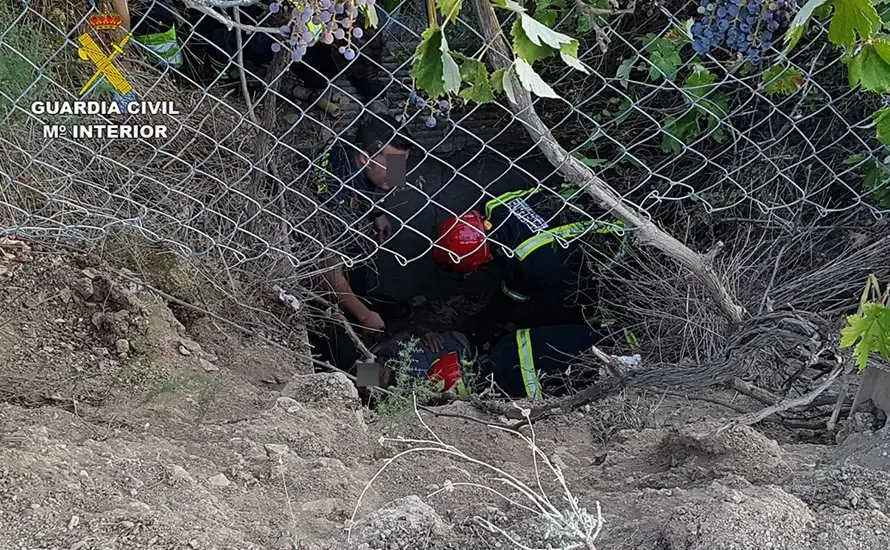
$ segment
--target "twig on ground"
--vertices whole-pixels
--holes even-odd
[[[835,380],[843,371],[845,367],[845,363],[841,357],[837,355],[837,365],[822,384],[809,393],[799,397],[790,399],[786,399],[774,405],[757,412],[744,415],[717,429],[715,433],[720,433],[729,428],[739,426],[749,426],[755,424],[772,415],[792,408],[807,405],[814,401],[817,397],[831,386]]]
[[[431,492],[430,497],[442,492],[451,492],[460,487],[475,489],[498,496],[514,506],[536,516],[544,522],[548,530],[548,535],[555,535],[565,549],[595,548],[594,542],[602,530],[603,520],[600,505],[596,503],[597,511],[595,515],[580,507],[579,501],[572,493],[560,468],[556,466],[537,444],[533,427],[530,437],[502,427],[497,429],[519,437],[531,450],[535,466],[535,483],[526,483],[498,466],[470,456],[456,447],[446,443],[424,422],[415,401],[415,414],[422,425],[430,435],[430,439],[389,438],[381,437],[380,443],[406,444],[412,446],[388,459],[372,478],[368,481],[358,497],[352,514],[347,523],[347,540],[351,540],[352,530],[356,524],[356,517],[366,493],[387,468],[397,460],[411,454],[426,453],[443,455],[466,462],[491,473],[499,484],[507,487],[510,491],[503,491],[480,482],[445,482],[443,487]],[[561,509],[556,506],[553,499],[543,491],[539,464],[546,466],[552,474],[561,490],[566,507]],[[476,521],[491,531],[499,534],[520,548],[528,549],[505,530],[482,518],[476,517]],[[526,409],[520,412],[527,419],[530,411]],[[519,493],[519,500],[510,493]]]
[[[626,377],[617,358],[607,354],[601,350],[596,346],[592,346],[591,351],[597,359],[601,361],[607,368],[612,375],[619,379],[623,384],[626,380]]]
[[[827,431],[834,431],[838,419],[846,399],[849,382],[848,374],[846,374],[842,377],[841,386],[831,416],[827,424]]]
[[[780,397],[768,391],[753,385],[737,377],[734,377],[730,384],[733,389],[764,404],[764,405],[771,406],[781,401]]]

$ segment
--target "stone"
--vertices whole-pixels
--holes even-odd
[[[224,474],[221,473],[209,478],[208,482],[212,485],[216,487],[226,487],[230,485],[230,482]]]
[[[193,353],[184,346],[180,345],[179,349],[179,353],[185,356],[189,356]]]
[[[115,348],[118,354],[122,355],[129,353],[130,349],[130,343],[125,339],[122,338],[115,341]]]
[[[175,485],[180,483],[195,484],[195,481],[189,473],[182,467],[178,465],[174,465],[170,468],[169,477],[169,485]]]
[[[219,371],[219,367],[210,362],[205,359],[201,358],[200,360],[200,364],[202,368],[205,372],[214,372]]]

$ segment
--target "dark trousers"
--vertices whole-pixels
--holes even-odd
[[[568,394],[572,389],[578,389],[588,386],[596,380],[597,369],[574,365],[570,372],[566,373],[575,357],[603,341],[603,334],[599,331],[582,324],[573,325],[557,325],[533,328],[529,330],[534,365],[544,394],[556,397]],[[482,361],[480,372],[483,377],[491,375],[497,385],[509,398],[528,398],[520,365],[519,348],[515,332],[501,338],[493,347],[489,355]]]

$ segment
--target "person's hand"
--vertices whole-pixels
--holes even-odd
[[[360,318],[358,320],[359,324],[368,329],[382,331],[385,329],[385,324],[383,320],[377,312],[368,309],[368,312]]]
[[[436,353],[441,352],[444,348],[444,338],[440,333],[436,332],[428,332],[424,334],[423,339],[430,350]]]
[[[374,224],[378,232],[378,243],[382,244],[392,236],[392,225],[387,215],[384,214],[374,218]]]

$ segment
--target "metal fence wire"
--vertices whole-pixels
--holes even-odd
[[[558,168],[547,163],[501,94],[490,104],[474,105],[452,97],[449,111],[428,128],[428,114],[407,100],[412,91],[411,59],[428,22],[425,2],[376,2],[381,24],[376,34],[362,45],[355,60],[373,66],[384,87],[376,100],[366,100],[347,76],[352,64],[342,63],[332,78],[303,63],[301,71],[266,72],[269,63],[259,63],[248,30],[214,38],[213,32],[226,32],[214,17],[193,7],[208,6],[220,17],[237,18],[243,26],[278,27],[267,2],[227,1],[170,2],[182,60],[132,39],[113,61],[141,100],[173,104],[178,112],[129,115],[124,123],[167,127],[167,137],[116,139],[45,135],[45,127],[123,123],[120,115],[44,114],[33,109],[35,102],[72,102],[96,68],[78,56],[79,35],[91,32],[105,49],[117,36],[90,28],[89,19],[102,7],[79,2],[17,1],[0,6],[0,234],[72,242],[100,242],[122,228],[191,257],[213,257],[232,268],[273,256],[307,272],[331,257],[350,263],[387,257],[403,266],[428,260],[440,225],[451,215],[460,215],[505,191],[533,186],[550,188],[561,182]],[[887,156],[876,139],[871,116],[887,99],[850,89],[839,52],[819,35],[801,44],[786,62],[802,74],[799,89],[787,95],[768,93],[757,74],[727,71],[718,60],[694,58],[688,45],[670,75],[654,53],[660,40],[674,37],[696,13],[696,2],[606,3],[560,2],[555,28],[580,40],[579,58],[591,68],[590,75],[568,70],[558,59],[535,65],[561,98],[535,100],[535,108],[559,141],[631,204],[661,223],[696,215],[713,225],[744,220],[790,226],[801,220],[858,212],[864,219],[887,215],[886,174],[874,178],[874,166]],[[383,113],[405,120],[401,131],[414,145],[404,185],[372,199],[389,215],[395,235],[380,245],[363,221],[349,218],[318,195],[312,175],[320,170],[337,181],[322,159],[326,144],[335,137],[351,148],[359,119]],[[697,62],[710,68],[728,101],[724,112],[697,101],[683,85]],[[477,57],[487,48],[468,3],[447,31],[451,48]],[[670,121],[688,121],[699,129],[678,140],[664,137],[679,127]],[[108,79],[100,79],[84,98],[109,99]],[[133,20],[159,2],[129,2]],[[592,5],[614,10],[613,16],[583,18]],[[239,46],[214,63],[227,39]],[[337,182],[360,194],[367,192],[350,179]],[[515,15],[501,18],[508,37]],[[861,173],[872,166],[871,189]],[[376,41],[383,53],[368,56]]]

